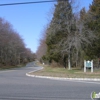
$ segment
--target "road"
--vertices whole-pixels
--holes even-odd
[[[89,83],[85,81],[80,82],[76,81],[72,81],[66,80],[67,81],[56,80],[48,79],[38,78],[30,77],[26,76],[26,73],[30,71],[38,69],[40,67],[37,67],[33,64],[35,63],[31,63],[26,66],[26,67],[18,69],[8,70],[4,71],[0,71],[0,100],[91,100],[90,97],[91,92],[93,91],[100,92],[100,84],[96,82],[94,83],[91,82]]]

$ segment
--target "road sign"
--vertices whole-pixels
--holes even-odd
[[[93,72],[93,60],[91,61],[87,60],[89,61],[84,60],[84,72],[86,72],[86,68],[91,68],[91,72]]]
[[[91,64],[92,66],[91,61],[86,61],[86,67],[90,68],[91,66],[92,68]]]

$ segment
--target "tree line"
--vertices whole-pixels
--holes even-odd
[[[88,11],[84,9],[83,7],[77,15],[76,12],[78,11],[76,11],[74,6],[73,5],[75,4],[75,0],[73,3],[73,0],[65,0],[63,1],[57,0],[57,3],[55,4],[55,8],[52,19],[49,24],[44,33],[44,37],[40,40],[40,44],[37,51],[37,57],[41,62],[45,62],[46,63],[51,64],[54,62],[55,62],[59,65],[61,65],[65,67],[66,68],[67,66],[70,70],[71,67],[78,67],[82,68],[84,65],[84,60],[94,60],[94,64],[97,68],[98,67],[100,66],[100,0],[93,0],[92,4],[89,6],[89,10]]]
[[[27,63],[28,62],[33,61],[35,58],[35,54],[28,48],[26,48],[25,43],[24,44],[23,40],[19,34],[14,30],[12,26],[9,22],[2,18],[0,18],[0,68],[3,68],[15,66]]]

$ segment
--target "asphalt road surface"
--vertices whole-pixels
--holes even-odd
[[[35,70],[41,68],[36,66],[35,67],[34,61],[33,63],[29,63],[26,67],[18,69],[8,70],[4,71],[0,71],[0,100],[91,100],[90,95],[92,91],[99,92],[100,92],[100,83],[98,82],[92,82],[80,81],[82,82],[77,81],[73,81],[67,80],[65,81],[48,79],[40,78],[29,77],[27,76],[26,75],[27,72]]]

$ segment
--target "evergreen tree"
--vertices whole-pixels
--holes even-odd
[[[51,61],[52,60],[58,61],[62,59],[63,59],[63,62],[65,65],[66,61],[66,57],[67,59],[66,53],[63,52],[63,57],[62,54],[62,48],[61,43],[62,45],[62,39],[66,37],[67,37],[68,33],[69,33],[70,29],[69,30],[66,28],[71,28],[70,21],[71,20],[73,15],[72,14],[72,10],[71,5],[69,1],[69,0],[62,1],[58,0],[57,5],[54,6],[56,7],[55,10],[52,21],[51,20],[50,27],[48,29],[46,42],[48,47],[48,49],[47,53]]]
[[[80,20],[85,20],[86,18],[86,13],[87,15],[85,8],[82,8],[80,12]]]
[[[71,67],[71,63],[73,59],[73,56],[77,57],[76,58],[76,65],[77,67],[79,53],[80,53],[83,48],[88,48],[95,39],[96,38],[95,35],[91,29],[90,27],[89,29],[89,23],[87,26],[88,20],[89,20],[90,23],[90,19],[88,19],[87,18],[87,14],[84,8],[81,10],[80,15],[80,21],[78,18],[77,19],[73,13],[71,4],[70,0],[68,0],[62,1],[58,0],[55,10],[52,20],[50,24],[50,26],[47,31],[47,36],[46,40],[47,46],[47,57],[50,61],[54,60],[60,62],[62,58],[62,60],[64,65],[66,66],[67,59],[68,61],[68,66],[69,70]]]
[[[88,48],[87,53],[87,54],[91,59],[99,57],[100,59],[100,0],[93,0],[92,5],[90,5],[90,8],[88,12],[88,19],[89,19],[91,20],[87,21],[88,28],[92,30],[97,37],[97,39],[93,42],[92,47]]]

